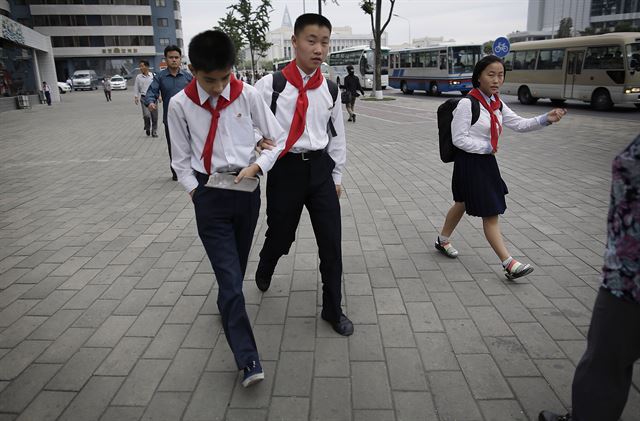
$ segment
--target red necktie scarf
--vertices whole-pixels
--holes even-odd
[[[305,86],[294,59],[281,71],[288,82],[298,89],[298,97],[296,101],[296,107],[288,136],[286,142],[285,147],[280,156],[281,158],[290,150],[300,137],[304,131],[306,123],[306,117],[309,101],[308,103],[307,91],[320,87],[323,83],[324,79],[320,71],[316,70]]]
[[[482,93],[478,89],[474,88],[469,94],[478,100],[483,107],[489,112],[491,120],[491,143],[494,153],[497,152],[498,143],[498,139],[502,131],[502,126],[499,121],[498,116],[494,113],[501,108],[501,100],[497,94],[494,95],[495,100],[489,105],[486,101]]]
[[[198,93],[197,82],[195,78],[184,88],[187,97],[197,104],[211,113],[211,123],[201,157],[204,161],[204,166],[207,174],[211,174],[211,166],[214,140],[215,138],[221,111],[228,106],[240,96],[244,85],[232,75],[230,77],[230,99],[228,100],[221,95],[219,97],[215,108],[212,107],[209,98],[202,105]]]

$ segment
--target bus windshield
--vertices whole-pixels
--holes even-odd
[[[481,46],[464,46],[462,47],[451,47],[449,50],[449,73],[453,74],[464,73],[472,73],[475,65],[480,60],[481,50]]]
[[[630,70],[636,70],[640,69],[640,43],[633,43],[626,46],[627,52],[627,62]],[[632,61],[635,60],[635,62]]]
[[[362,66],[361,69],[364,67],[365,73],[374,73],[374,67],[375,63],[374,58],[374,50],[367,50],[362,58],[364,66]],[[383,49],[381,60],[381,67],[384,68],[388,67],[389,56],[389,52]]]

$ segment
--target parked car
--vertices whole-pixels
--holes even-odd
[[[73,89],[76,91],[80,89],[84,90],[85,89],[90,90],[94,89],[98,90],[98,78],[96,72],[93,70],[78,70],[73,73],[72,79]]]
[[[57,84],[59,91],[60,94],[64,94],[71,91],[71,86],[65,82],[62,82],[58,81]]]
[[[126,90],[127,88],[127,81],[122,76],[118,75],[113,75],[110,80],[112,89],[113,90]]]

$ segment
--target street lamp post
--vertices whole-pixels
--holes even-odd
[[[412,47],[412,46],[411,27],[409,19],[394,13],[393,16],[400,18],[407,21],[408,25],[409,37],[409,46]]]

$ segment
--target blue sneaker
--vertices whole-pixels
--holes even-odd
[[[246,388],[254,384],[263,380],[264,378],[264,374],[263,370],[259,361],[253,361],[243,369],[244,373],[243,377],[242,386]]]

